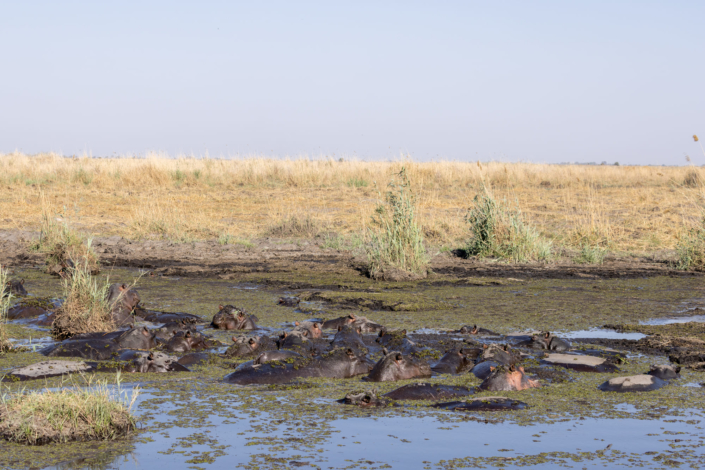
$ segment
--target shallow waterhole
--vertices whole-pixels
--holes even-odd
[[[705,464],[696,446],[703,444],[700,412],[705,406],[704,390],[697,385],[705,380],[705,373],[686,371],[680,381],[647,395],[600,393],[595,387],[611,377],[646,372],[650,363],[667,363],[664,357],[635,356],[616,374],[569,373],[571,381],[533,390],[501,394],[529,403],[528,410],[492,413],[441,412],[409,401],[402,406],[377,410],[362,410],[334,402],[350,391],[377,387],[382,394],[414,381],[372,384],[358,380],[309,380],[300,385],[269,387],[235,387],[219,382],[230,371],[224,362],[196,368],[189,374],[124,374],[124,388],[139,383],[144,388],[135,409],[143,430],[134,438],[112,443],[78,443],[29,449],[0,442],[0,467],[17,468],[59,466],[63,468],[152,468],[160,464],[178,468],[450,468],[536,465],[540,468],[636,466],[653,469]],[[678,317],[703,305],[704,287],[700,278],[659,278],[620,280],[550,280],[522,281],[520,290],[512,282],[444,286],[375,284],[375,296],[385,295],[387,287],[398,296],[406,292],[447,303],[447,310],[419,311],[378,311],[337,306],[318,301],[296,309],[277,305],[278,297],[303,292],[289,287],[274,288],[260,275],[244,275],[237,280],[143,277],[136,284],[145,308],[195,313],[209,322],[220,304],[236,304],[257,315],[269,334],[309,317],[333,318],[354,312],[391,328],[431,335],[474,324],[501,333],[531,330],[551,330],[569,338],[638,339],[632,334],[599,329],[606,323],[633,323]],[[31,296],[60,297],[61,282],[35,269],[17,271],[12,277],[24,277]],[[38,362],[46,358],[30,351],[0,358],[0,369]],[[471,376],[438,376],[426,381],[475,387],[480,381]],[[111,282],[130,282],[139,272],[131,269],[114,269],[109,272]],[[58,378],[24,383],[14,388],[56,386]],[[358,296],[365,297],[366,281],[345,280],[347,290],[359,288]],[[234,332],[205,330],[227,344]],[[320,286],[335,286],[337,282],[320,278]],[[111,380],[110,374],[98,374],[100,378]],[[31,331],[33,342],[41,332]]]

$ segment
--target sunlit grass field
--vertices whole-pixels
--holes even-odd
[[[605,247],[612,251],[641,254],[674,249],[680,237],[702,219],[704,170],[694,166],[672,167],[459,162],[447,161],[417,163],[404,158],[391,162],[370,162],[341,159],[273,158],[255,157],[232,159],[181,157],[154,154],[141,158],[109,158],[65,157],[55,154],[0,154],[0,229],[39,230],[43,203],[57,216],[78,229],[94,235],[120,235],[131,239],[164,238],[177,241],[214,240],[242,242],[267,235],[290,237],[363,236],[376,206],[382,201],[390,178],[405,166],[417,199],[417,215],[426,241],[437,246],[460,247],[469,235],[466,216],[475,196],[487,187],[495,198],[521,210],[523,217],[558,248],[579,249],[587,245]]]

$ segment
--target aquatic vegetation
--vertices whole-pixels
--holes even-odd
[[[90,273],[88,262],[82,263],[78,262],[70,271],[70,275],[62,281],[63,293],[65,300],[61,307],[57,310],[56,315],[52,328],[52,336],[57,339],[64,339],[77,334],[94,332],[111,331],[116,328],[111,313],[111,307],[108,302],[107,298],[110,285],[108,279],[101,280]]]
[[[0,265],[0,288],[3,289],[0,295],[0,354],[10,349],[10,344],[8,340],[7,323],[7,312],[11,304],[12,296],[12,292],[7,292],[7,295],[1,295],[4,294],[4,289],[8,281],[7,270]]]
[[[139,393],[139,388],[133,388],[130,399],[123,395],[118,374],[114,391],[107,380],[102,381],[89,378],[87,384],[83,387],[76,385],[56,390],[5,392],[0,398],[0,436],[9,441],[32,445],[38,445],[56,442],[96,440],[112,440],[127,434],[135,429],[136,421],[131,413],[131,409]]]
[[[397,175],[398,181],[393,179],[388,185],[388,190],[385,196],[385,204],[378,205],[372,220],[373,227],[369,232],[370,239],[367,249],[370,276],[375,279],[398,280],[408,276],[392,274],[390,270],[400,270],[417,277],[426,277],[429,260],[423,241],[423,237],[417,221],[415,197],[411,189],[411,183],[406,170],[403,166]]]
[[[470,238],[465,249],[468,256],[477,256],[483,258],[496,258],[516,262],[535,260],[548,260],[551,256],[551,242],[543,238],[536,229],[526,224],[519,207],[511,208],[506,200],[497,200],[486,187],[483,193],[476,195],[466,218],[470,231]]]

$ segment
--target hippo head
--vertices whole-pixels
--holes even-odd
[[[309,331],[305,329],[300,330],[295,330],[291,332],[285,332],[281,334],[276,342],[278,349],[285,349],[293,347],[299,347],[305,345],[305,343],[308,343]]]
[[[308,332],[307,338],[312,339],[317,339],[322,337],[322,331],[320,323],[316,322],[303,322],[301,323],[297,321],[295,323],[296,330],[300,330]]]
[[[119,307],[131,311],[136,308],[141,300],[136,289],[130,287],[124,283],[117,283],[111,285],[108,292],[108,303],[114,307],[112,308]]]
[[[667,380],[680,378],[681,367],[672,365],[651,365],[648,374],[663,380]]]
[[[382,346],[387,346],[400,345],[403,340],[406,336],[407,332],[406,330],[390,331],[383,329],[379,331],[378,336],[375,341]]]
[[[22,279],[18,281],[14,280],[7,281],[5,288],[3,290],[3,298],[11,294],[13,295],[24,296],[28,294],[24,287],[24,283],[26,282]]]
[[[516,391],[539,387],[540,386],[538,382],[530,379],[525,375],[523,367],[517,366],[501,366],[491,368],[491,373],[483,382],[479,387],[481,390],[498,391]]]
[[[132,327],[117,338],[117,342],[120,347],[124,349],[139,349],[148,350],[156,347],[156,332],[152,333],[147,327],[137,328]]]
[[[326,376],[340,378],[347,378],[368,373],[372,366],[364,354],[358,354],[350,348],[337,348],[319,358],[317,367],[326,368]]]
[[[376,388],[365,391],[354,391],[346,394],[344,398],[337,401],[340,403],[362,407],[373,407],[386,405],[386,402],[378,397]]]
[[[237,337],[233,336],[232,340],[234,344],[230,347],[226,353],[230,357],[236,357],[245,356],[254,353],[261,345],[262,341],[262,337]]]
[[[477,335],[479,332],[477,325],[473,325],[472,327],[468,326],[463,326],[459,329],[459,333]]]
[[[173,361],[169,356],[159,353],[149,352],[151,353],[136,355],[133,361],[133,365],[135,372],[149,373],[147,372],[156,373],[162,373],[170,370],[170,366]]]
[[[375,382],[403,380],[419,377],[431,377],[431,369],[429,365],[410,356],[397,351],[391,352],[384,351],[384,355],[377,363],[369,374],[366,380]]]
[[[516,354],[511,351],[508,345],[499,345],[495,344],[487,345],[483,345],[482,360],[485,361],[491,360],[502,364],[509,365],[516,363],[519,358]]]

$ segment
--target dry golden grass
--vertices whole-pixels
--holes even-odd
[[[361,233],[366,228],[391,176],[405,165],[417,196],[418,219],[429,242],[456,247],[469,237],[464,217],[475,195],[487,184],[495,196],[517,203],[526,220],[557,246],[580,248],[588,244],[619,251],[646,252],[674,248],[681,234],[700,219],[699,205],[703,202],[703,170],[694,167],[605,166],[442,162],[370,162],[327,160],[251,158],[232,160],[201,158],[169,158],[164,155],[150,155],[145,158],[66,158],[53,154],[28,155],[16,154],[0,155],[1,229],[40,229],[41,213],[40,190],[72,226],[95,235],[121,235],[129,238],[160,237],[183,241],[227,237],[244,240],[265,235],[291,217],[317,224],[328,231]]]

